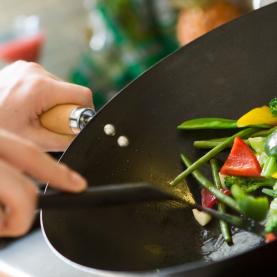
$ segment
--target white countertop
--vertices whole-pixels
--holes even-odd
[[[9,276],[24,277],[38,276],[39,277],[75,277],[79,276],[86,277],[96,276],[79,270],[68,264],[54,254],[50,248],[47,245],[40,229],[39,230],[34,231],[23,238],[17,240],[8,245],[0,251],[0,270],[9,275]]]

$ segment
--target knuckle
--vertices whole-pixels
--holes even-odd
[[[29,63],[23,60],[18,60],[13,63],[14,66],[22,66],[27,64]]]
[[[92,92],[89,88],[85,87],[83,87],[83,93],[87,101],[92,101]]]
[[[33,75],[35,76],[31,76],[28,81],[29,85],[34,88],[41,87],[45,82],[45,78],[43,76],[39,75]]]
[[[27,67],[32,70],[35,69],[40,69],[41,67],[38,63],[32,62],[27,62]]]

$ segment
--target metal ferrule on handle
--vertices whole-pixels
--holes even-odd
[[[78,134],[87,124],[93,117],[95,115],[95,111],[91,108],[86,108],[78,107],[74,109],[71,112],[69,120],[69,125],[71,129],[74,134]]]

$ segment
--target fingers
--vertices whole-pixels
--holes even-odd
[[[50,182],[52,187],[60,189],[71,192],[79,192],[85,189],[87,185],[86,180],[77,173],[73,171],[66,166],[58,163],[52,158],[48,155],[42,152],[36,146],[9,133],[0,130],[0,158],[4,159],[8,162],[12,164],[22,171],[38,179],[46,182]]]
[[[60,150],[64,150],[67,146],[70,138],[65,136],[63,137],[59,136],[55,137],[50,133],[44,133],[45,136],[37,136],[38,132],[37,129],[42,129],[47,130],[40,123],[40,117],[43,112],[47,111],[57,105],[64,104],[73,104],[85,107],[93,107],[92,94],[89,88],[65,82],[45,70],[38,64],[30,62],[18,61],[6,67],[0,71],[0,127],[13,132],[31,140],[46,149],[51,151]],[[58,139],[56,143],[51,140]],[[14,115],[11,117],[11,112]]]
[[[81,86],[65,82],[50,73],[37,63],[21,61],[18,61],[6,67],[1,72],[2,79],[0,84],[7,81],[12,84],[17,83],[18,86],[17,78],[21,79],[20,83],[22,86],[22,81],[27,91],[28,99],[32,98],[35,104],[40,101],[41,111],[45,111],[59,104],[74,104],[82,106],[91,107],[93,106],[92,99],[92,91],[86,87]],[[10,80],[12,76],[12,80]]]
[[[37,129],[29,130],[30,131],[25,134],[26,139],[28,139],[32,140],[35,144],[40,146],[40,147],[43,151],[60,152],[64,152],[68,147],[75,137],[76,136],[70,135],[64,135],[58,134],[43,128],[35,128]],[[42,139],[47,137],[47,140]]]
[[[0,214],[0,236],[13,237],[22,235],[28,231],[32,224],[34,215],[34,211],[36,206],[36,200],[37,192],[36,188],[31,181],[17,170],[8,164],[1,160],[0,161],[0,173],[1,177],[0,188],[0,203],[2,206]]]
[[[86,87],[81,86],[61,81],[52,80],[51,84],[50,82],[51,87],[49,91],[43,90],[42,94],[44,106],[43,109],[45,111],[57,105],[62,104],[74,104],[86,107],[93,107],[92,94],[91,90]]]

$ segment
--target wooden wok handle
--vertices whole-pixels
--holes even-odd
[[[95,114],[94,110],[91,108],[87,108],[81,107],[77,105],[71,104],[61,104],[63,105],[58,105],[52,108],[44,113],[40,116],[40,121],[42,125],[49,130],[59,134],[68,135],[75,135],[79,133],[81,129],[85,127],[85,126],[89,121]]]

